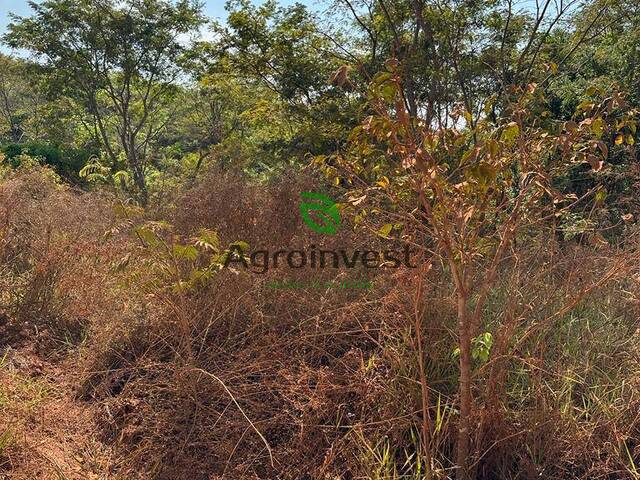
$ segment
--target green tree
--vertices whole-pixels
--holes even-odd
[[[47,69],[51,81],[65,94],[78,101],[90,115],[95,134],[114,165],[122,155],[130,169],[142,203],[146,203],[148,195],[144,168],[153,157],[155,141],[173,118],[174,111],[171,104],[181,72],[178,61],[186,49],[179,37],[198,28],[203,22],[200,5],[193,0],[181,0],[175,3],[167,0],[132,0],[124,3],[111,0],[48,0],[40,4],[30,3],[33,13],[32,17],[15,17],[4,40],[11,46],[30,50]]]
[[[28,139],[39,139],[41,132],[39,120],[46,101],[37,85],[37,73],[34,66],[25,61],[0,54],[0,139],[16,143]]]
[[[348,18],[350,36],[361,65],[372,75],[382,69],[384,60],[391,57],[399,59],[402,72],[404,97],[411,115],[420,114],[427,122],[446,127],[451,125],[452,116],[465,109],[470,115],[468,120],[472,125],[486,115],[482,107],[488,98],[496,96],[491,113],[494,119],[509,106],[511,85],[523,86],[533,82],[548,85],[551,76],[558,70],[570,69],[571,60],[586,49],[601,32],[604,25],[598,19],[619,16],[624,9],[615,9],[611,2],[590,1],[582,3],[572,0],[561,2],[546,0],[535,2],[516,2],[512,0],[496,0],[484,2],[461,0],[438,2],[426,0],[334,0],[337,19]]]
[[[279,140],[270,138],[270,150],[283,160],[302,159],[309,153],[318,154],[330,152],[345,141],[351,128],[356,125],[364,103],[364,92],[353,92],[347,74],[346,63],[358,60],[343,47],[351,41],[346,35],[330,34],[324,31],[322,19],[310,12],[301,4],[285,7],[269,0],[257,8],[246,0],[235,0],[227,3],[229,15],[226,25],[214,25],[217,39],[203,46],[201,53],[204,63],[201,67],[207,75],[223,75],[237,77],[246,85],[259,85],[261,90],[270,90],[261,96],[270,103],[270,111],[280,111],[286,127],[286,136]]]

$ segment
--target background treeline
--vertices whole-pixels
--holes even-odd
[[[625,91],[632,106],[638,103],[638,7],[632,2],[540,2],[522,5],[511,2],[426,2],[422,0],[393,2],[343,0],[325,5],[327,14],[312,13],[303,5],[284,7],[270,1],[257,7],[246,1],[227,2],[228,20],[224,25],[209,23],[196,3],[182,1],[174,5],[160,1],[127,3],[48,1],[35,6],[33,17],[13,19],[4,43],[34,55],[31,60],[3,55],[0,83],[0,140],[6,159],[16,165],[21,154],[39,158],[72,182],[95,180],[116,184],[146,202],[147,191],[197,175],[204,164],[234,165],[262,175],[277,171],[286,165],[306,165],[309,156],[326,155],[341,151],[352,128],[368,113],[366,85],[389,58],[399,59],[404,80],[404,95],[411,115],[421,114],[428,123],[449,126],[455,113],[465,110],[470,124],[486,116],[495,120],[505,111],[511,85],[538,84],[547,94],[548,116],[568,121],[588,90]],[[573,188],[584,189],[585,176],[576,171]],[[628,185],[616,175],[615,188],[623,193]],[[199,40],[198,31],[210,31],[210,41]],[[630,158],[611,158],[615,165],[623,165]],[[482,109],[488,99],[495,99],[486,113]]]

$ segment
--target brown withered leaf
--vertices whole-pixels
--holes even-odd
[[[597,157],[594,155],[589,154],[588,156],[587,154],[587,160],[591,166],[593,171],[597,172],[601,170],[602,170],[603,166],[604,166],[604,162],[601,158]]]
[[[416,163],[416,160],[414,156],[406,156],[402,158],[402,167],[406,169],[413,167]]]
[[[576,122],[571,120],[569,121],[567,121],[564,126],[564,130],[570,132],[575,132],[578,128],[578,126]]]
[[[332,76],[329,83],[332,85],[341,87],[345,85],[350,85],[350,81],[348,77],[349,72],[350,68],[348,65],[341,65]]]
[[[606,144],[602,141],[597,141],[596,144],[597,148],[599,148],[605,158],[608,157],[608,148]]]

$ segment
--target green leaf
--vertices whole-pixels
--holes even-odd
[[[199,230],[195,245],[202,248],[207,250],[218,251],[220,242],[217,233],[213,231],[208,229],[203,228]]]
[[[599,203],[604,202],[607,196],[607,190],[603,188],[599,190],[598,191],[595,196],[595,201]]]
[[[494,94],[486,100],[483,107],[483,112],[484,110],[485,115],[489,115],[497,98],[497,94]]]
[[[591,125],[591,129],[594,134],[595,134],[597,138],[601,138],[603,133],[603,122],[602,118],[598,117],[594,119]]]
[[[383,225],[377,232],[378,235],[384,237],[388,237],[391,232],[393,228],[393,224],[388,223],[388,224]]]
[[[113,173],[113,177],[114,181],[120,183],[120,182],[124,182],[125,184],[129,183],[130,176],[128,172],[123,170],[120,170],[114,174]]]
[[[179,245],[177,244],[173,246],[173,253],[176,258],[181,259],[190,260],[192,261],[197,259],[198,255],[198,251],[196,247],[189,245]]]
[[[491,332],[484,332],[484,333],[473,339],[472,358],[484,362],[488,361],[490,353],[493,343],[493,338]]]
[[[588,112],[592,110],[595,106],[594,103],[593,103],[588,100],[584,100],[578,105],[576,109],[576,113],[584,112]]]
[[[508,143],[512,143],[515,138],[519,135],[520,129],[519,125],[515,122],[510,122],[503,131],[501,137],[502,140]]]
[[[147,228],[140,226],[135,229],[135,233],[148,245],[152,247],[155,247],[161,244],[161,240],[157,234],[153,231]]]
[[[229,249],[230,249],[235,246],[239,247],[243,252],[247,252],[249,248],[249,244],[247,242],[241,241],[235,241],[229,244]]]

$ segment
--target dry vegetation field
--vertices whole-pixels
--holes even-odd
[[[187,293],[166,288],[171,281],[150,266],[164,262],[163,252],[148,252],[129,231],[135,222],[159,221],[152,210],[126,220],[114,213],[117,202],[105,194],[87,193],[60,184],[50,170],[38,167],[12,173],[0,183],[2,359],[0,366],[2,425],[0,438],[1,472],[9,479],[50,479],[377,478],[422,478],[420,425],[421,393],[415,329],[416,270],[406,268],[369,275],[375,288],[364,290],[273,290],[268,282],[314,274],[284,267],[260,276],[243,271],[221,271],[208,283]],[[568,313],[553,317],[558,305],[599,279],[617,261],[618,251],[533,237],[491,295],[487,324],[493,334],[489,360],[478,359],[473,378],[476,478],[635,478],[640,421],[637,265],[615,274]],[[310,242],[295,209],[288,208],[300,190],[308,187],[308,177],[291,175],[259,187],[239,174],[215,172],[175,199],[175,207],[162,213],[168,224],[158,228],[167,243],[191,238],[201,226],[217,227],[223,242],[241,238],[273,249]],[[443,269],[434,267],[421,289],[425,307],[421,320],[433,435],[428,446],[437,479],[450,473],[457,420],[456,306]],[[174,258],[184,276],[199,259]],[[366,241],[345,233],[327,240],[336,243]],[[277,226],[263,212],[279,212]],[[340,272],[317,272],[332,281]],[[625,248],[633,253],[632,236]]]
[[[0,0],[0,480],[640,480],[640,130],[640,5],[632,0],[207,0]]]

